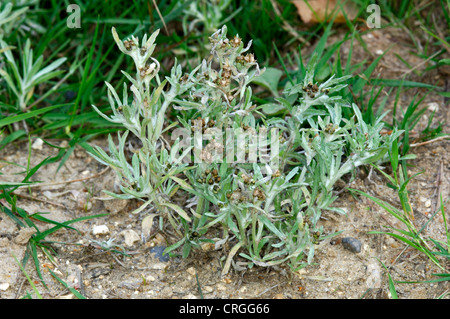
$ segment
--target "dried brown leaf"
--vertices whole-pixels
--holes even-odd
[[[348,1],[334,0],[293,0],[293,4],[297,7],[299,14],[302,20],[306,23],[316,23],[325,21],[329,21],[336,15],[334,22],[339,23],[345,23],[346,19],[345,16],[350,20],[353,20],[356,16],[358,11],[356,6]],[[342,10],[343,7],[345,15]]]

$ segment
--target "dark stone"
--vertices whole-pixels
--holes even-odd
[[[360,240],[350,237],[345,237],[344,239],[343,237],[341,242],[344,247],[345,248],[355,253],[360,253],[361,251],[361,247],[362,245]]]
[[[76,92],[69,90],[70,91],[66,91],[64,95],[65,97],[66,102],[68,102],[75,99],[77,95],[77,92]]]
[[[164,254],[163,256],[163,253],[166,248],[165,246],[156,246],[150,249],[150,253],[153,253],[155,257],[159,259],[161,262],[165,262],[169,261],[169,256],[168,254]]]

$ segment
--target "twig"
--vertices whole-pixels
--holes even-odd
[[[275,288],[281,285],[282,283],[278,283],[278,284],[275,285],[266,289],[257,295],[256,298]],[[284,283],[283,281],[283,285]]]
[[[113,254],[111,254],[111,255],[118,264],[124,268],[128,268],[120,261],[119,261],[117,257]]]
[[[310,45],[308,41],[297,33],[294,28],[290,25],[283,19],[280,11],[276,2],[277,1],[270,0],[270,1],[275,12],[280,18],[281,19],[283,24],[282,27],[284,30],[288,32],[295,38],[300,42],[304,44],[305,46],[309,46]]]
[[[441,52],[439,51],[437,51],[437,52],[429,57],[425,60],[418,64],[416,66],[409,70],[404,73],[403,76],[404,77],[408,74],[415,70],[421,66],[426,63],[430,60],[436,56]]]
[[[82,274],[79,268],[77,266],[76,271],[77,277],[79,285],[81,295],[85,295],[85,288],[82,277]]]
[[[432,14],[433,23],[436,31],[440,38],[443,39],[444,42],[442,42],[443,46],[447,51],[449,54],[450,52],[450,47],[447,45],[445,45],[445,41],[446,37],[445,36],[438,27],[438,24],[436,22],[435,16],[436,15]]]
[[[169,32],[166,25],[164,18],[161,13],[155,1],[156,0],[153,0],[153,3],[160,18],[162,22],[167,35],[169,36]]]
[[[24,188],[43,187],[48,186],[61,185],[65,184],[78,182],[87,180],[98,177],[99,176],[103,174],[108,170],[111,168],[108,166],[102,171],[93,175],[83,178],[66,181],[61,182],[45,183],[36,184],[26,185],[19,186],[18,188]]]
[[[20,194],[13,192],[12,194],[17,196],[23,198],[35,201],[37,201],[53,205],[58,207],[65,208],[67,208],[64,205],[60,204],[50,201],[41,199],[26,195],[22,194]]]
[[[436,186],[435,192],[433,195],[434,200],[433,201],[432,212],[434,212],[436,211],[437,203],[441,190],[441,186],[442,182],[441,183],[441,178],[443,174],[443,161],[440,162],[440,167],[437,173]]]
[[[419,143],[410,144],[410,147],[416,147],[428,144],[439,141],[444,139],[448,139],[450,137],[448,136],[440,136],[440,137],[427,141]]]

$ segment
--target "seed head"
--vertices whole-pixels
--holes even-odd
[[[135,47],[135,45],[134,41],[129,40],[125,40],[123,41],[125,48],[129,51],[131,51],[133,47],[134,45]]]
[[[256,61],[253,54],[251,53],[250,53],[244,56],[244,62],[248,63],[249,64],[255,63]]]
[[[240,37],[236,35],[232,40],[231,43],[234,48],[235,48],[239,47],[241,43],[241,39]]]
[[[239,63],[244,64],[245,60],[244,56],[240,55],[237,57],[236,58],[236,62]]]

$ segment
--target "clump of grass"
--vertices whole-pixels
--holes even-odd
[[[410,203],[407,187],[408,183],[416,176],[424,172],[417,173],[409,177],[407,176],[405,158],[401,159],[404,165],[399,164],[398,144],[394,140],[390,154],[391,165],[393,170],[393,178],[378,167],[374,165],[377,170],[383,174],[388,181],[387,185],[396,191],[402,208],[402,211],[392,205],[371,195],[355,189],[349,189],[352,191],[360,194],[370,199],[383,208],[405,226],[407,230],[389,227],[391,231],[384,232],[374,231],[368,233],[373,234],[385,234],[393,237],[401,241],[423,253],[438,267],[442,270],[446,270],[437,257],[441,255],[448,256],[448,251],[450,242],[448,241],[450,233],[448,232],[444,209],[444,204],[441,196],[441,206],[440,210],[443,216],[447,238],[447,243],[444,243],[444,246],[449,246],[446,249],[433,239],[426,239],[420,234],[432,220],[439,211],[438,209],[425,224],[418,231],[414,223],[414,216],[413,209]],[[430,240],[438,250],[437,253],[431,246]]]
[[[37,171],[44,165],[57,161],[62,157],[63,153],[61,152],[56,156],[52,158],[47,158],[33,167],[29,167],[31,151],[28,157],[28,165],[25,169],[25,176],[21,182],[17,182],[0,181],[0,188],[0,212],[10,218],[16,223],[18,228],[33,227],[36,231],[27,242],[27,247],[21,264],[24,268],[31,256],[34,263],[36,271],[44,287],[47,287],[44,281],[41,271],[40,263],[37,252],[40,250],[51,259],[51,255],[55,253],[50,244],[45,238],[63,228],[78,231],[71,224],[85,220],[106,216],[103,214],[82,217],[63,222],[59,222],[45,217],[46,212],[39,212],[30,214],[18,205],[17,197],[13,192],[20,187],[25,187],[35,183],[30,180]],[[43,231],[37,226],[36,221],[51,225],[51,227]]]

